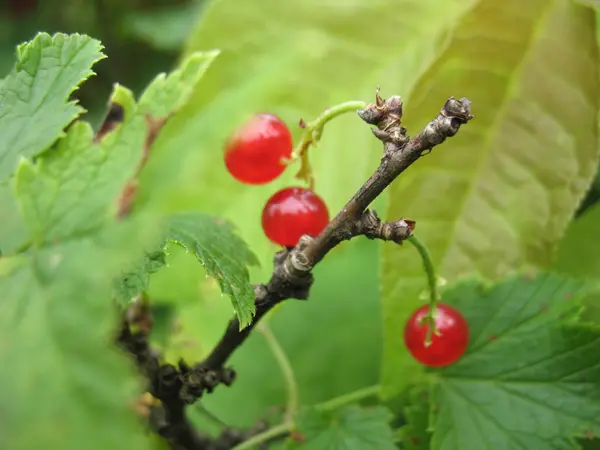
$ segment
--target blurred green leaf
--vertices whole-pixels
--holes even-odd
[[[341,450],[393,450],[397,448],[394,443],[392,430],[389,425],[391,415],[389,411],[382,407],[361,408],[360,406],[354,405],[330,412],[325,412],[308,408],[300,411],[296,420],[297,430],[304,440],[301,444],[290,439],[286,449],[328,450],[332,449]]]
[[[404,450],[430,450],[431,430],[429,426],[430,407],[429,406],[430,400],[428,390],[421,388],[413,388],[410,392],[409,406],[404,407],[404,417],[407,423],[399,429],[397,433],[399,436]]]
[[[433,117],[449,96],[467,96],[473,103],[474,120],[460,130],[459,134],[419,161],[392,186],[387,218],[410,217],[417,222],[416,234],[428,245],[439,275],[451,281],[467,273],[493,279],[525,265],[546,266],[550,263],[554,244],[562,235],[573,213],[593,178],[598,163],[598,105],[600,101],[599,64],[595,38],[594,11],[567,0],[504,1],[482,0],[458,24],[450,45],[419,81],[405,109],[405,124],[413,135]],[[383,248],[382,276],[384,315],[384,349],[383,382],[388,396],[396,393],[421,376],[419,368],[404,347],[399,329],[414,309],[422,304],[418,296],[427,286],[420,261],[410,249],[390,246]]]
[[[94,74],[90,69],[93,64],[104,58],[100,42],[84,35],[75,34],[71,35],[39,33],[33,40],[17,47],[17,61],[12,71],[5,79],[0,88],[0,134],[3,138],[0,142],[0,181],[4,181],[13,173],[20,158],[34,156],[44,151],[63,134],[63,129],[84,110],[68,98],[78,85]]]
[[[25,159],[21,161],[16,176],[16,191],[20,204],[22,213],[33,240],[36,245],[54,242],[93,231],[106,222],[110,214],[115,202],[140,159],[145,137],[143,118],[139,118],[135,127],[124,127],[122,136],[129,139],[110,139],[109,145],[96,146],[92,144],[94,134],[90,125],[85,122],[76,122],[70,128],[65,138],[60,140],[53,152],[47,154],[35,163]],[[81,203],[82,198],[86,199],[85,205]]]
[[[19,207],[14,195],[14,178],[0,183],[0,251],[4,254],[11,254],[18,250],[19,246],[23,243],[27,241],[28,235],[28,230],[20,214]]]
[[[483,448],[525,448],[548,450],[573,448],[572,439],[585,433],[600,433],[600,329],[575,323],[573,319],[590,287],[584,283],[548,274],[534,276],[512,276],[493,286],[487,287],[476,281],[462,282],[443,294],[443,301],[453,305],[463,313],[470,326],[470,343],[467,352],[457,363],[442,369],[430,370],[434,384],[432,397],[433,421],[431,450],[479,450]]]
[[[146,251],[141,259],[134,264],[124,273],[117,278],[115,285],[115,297],[120,303],[124,304],[128,302],[143,291],[148,289],[150,281],[150,275],[154,273],[166,265],[166,253],[162,248],[154,251]]]
[[[0,213],[0,248],[4,254],[11,253],[24,246],[28,238],[28,231],[14,196],[14,179],[6,178],[16,169],[18,158],[35,156],[45,150],[58,138],[64,135],[63,129],[84,110],[73,102],[67,102],[68,97],[82,82],[94,73],[89,69],[94,63],[103,58],[100,42],[87,36],[76,34],[71,35],[39,33],[31,42],[24,43],[17,48],[17,61],[11,73],[5,79],[0,91],[0,104],[2,108],[0,131],[4,138],[0,146],[0,160],[4,161],[0,166]],[[33,134],[30,129],[36,130]]]
[[[133,365],[111,342],[114,338],[116,318],[114,306],[110,300],[112,280],[119,266],[127,260],[129,251],[137,252],[130,237],[134,229],[128,228],[125,234],[106,233],[103,237],[81,238],[28,255],[16,270],[0,271],[0,290],[2,294],[0,305],[0,412],[0,439],[2,449],[22,449],[75,450],[84,448],[92,450],[140,450],[148,448],[143,429],[132,407],[141,387]],[[1,257],[0,266],[6,267],[8,258]]]
[[[204,51],[192,52],[183,60],[177,69],[168,74],[162,73],[155,77],[142,94],[139,103],[139,107],[142,112],[151,116],[165,118],[178,111],[189,101],[199,81],[220,53],[219,49]]]
[[[600,0],[573,0],[577,3],[597,9],[600,9]]]
[[[21,211],[34,242],[39,245],[86,233],[96,229],[103,224],[110,215],[115,213],[116,203],[127,182],[135,175],[146,148],[148,136],[157,132],[156,125],[149,124],[148,118],[165,118],[179,108],[189,96],[190,92],[216,53],[198,54],[190,56],[179,69],[168,76],[161,74],[146,88],[137,106],[131,92],[122,86],[116,85],[111,101],[123,107],[125,120],[117,129],[103,138],[98,144],[93,143],[93,130],[87,122],[76,122],[70,128],[65,138],[60,141],[53,152],[45,155],[35,163],[28,160],[21,160],[16,178],[16,192],[21,205]],[[85,203],[80,202],[85,197]]]
[[[571,222],[558,246],[555,256],[555,260],[552,267],[563,274],[579,278],[586,278],[600,282],[600,203],[597,203],[588,209],[582,215]]]
[[[124,32],[148,43],[158,50],[171,51],[179,49],[182,46],[197,20],[201,1],[191,1],[181,5],[177,5],[145,11],[135,11],[126,15],[123,19],[122,25]]]
[[[206,214],[195,212],[182,212],[171,216],[168,220],[168,239],[182,246],[192,253],[200,262],[208,275],[217,280],[222,291],[229,296],[242,328],[251,323],[255,310],[255,295],[254,290],[249,280],[248,266],[259,263],[254,254],[248,249],[247,244],[236,235],[231,224],[218,218]]]
[[[85,122],[75,122],[53,150],[31,161],[23,159],[18,168],[16,190],[22,214],[36,244],[18,257],[0,257],[0,288],[2,295],[0,322],[0,356],[3,362],[0,372],[0,432],[3,448],[92,449],[143,449],[149,447],[141,424],[134,411],[135,396],[141,391],[133,365],[112,343],[118,318],[111,297],[114,293],[114,280],[127,267],[135,267],[136,255],[142,255],[149,242],[156,242],[160,219],[150,212],[138,210],[116,223],[112,208],[125,183],[133,177],[142,157],[149,132],[148,118],[166,118],[181,106],[216,53],[193,54],[170,76],[159,75],[142,95],[137,106],[131,92],[117,85],[111,100],[124,108],[125,121],[95,144],[91,127]],[[154,270],[164,262],[156,254],[142,263],[145,273]],[[66,66],[70,62],[68,58],[58,62]],[[9,185],[2,195],[9,197]]]
[[[588,209],[580,216],[571,222],[563,238],[558,245],[552,269],[569,276],[588,279],[600,285],[600,203],[596,203]],[[600,292],[592,292],[584,300],[585,309],[582,313],[582,319],[600,323]]]

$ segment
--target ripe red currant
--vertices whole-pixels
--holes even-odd
[[[286,167],[283,161],[291,156],[293,144],[291,133],[285,124],[276,116],[269,114],[257,114],[235,131],[225,145],[225,165],[232,176],[241,182],[255,185],[267,183],[275,179],[283,173]]]
[[[421,322],[427,314],[429,306],[425,305],[417,309],[410,317],[405,325],[404,340],[409,351],[416,360],[425,365],[433,367],[441,367],[449,365],[457,361],[463,355],[467,348],[469,339],[469,329],[467,321],[459,311],[445,304],[438,303],[434,314],[436,326],[440,336],[433,334],[431,344],[426,347],[425,342],[429,324]]]
[[[327,207],[324,201],[310,189],[298,187],[288,187],[277,192],[267,201],[262,214],[262,227],[267,237],[276,244],[288,247],[292,247],[296,245],[302,235],[307,234],[315,237],[329,224],[329,215]]]

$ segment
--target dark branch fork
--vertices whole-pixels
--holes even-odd
[[[139,368],[149,381],[149,392],[161,401],[161,405],[152,409],[150,421],[156,431],[168,441],[174,450],[211,450],[231,448],[261,429],[242,431],[227,430],[216,440],[195,432],[185,415],[185,406],[194,402],[206,392],[210,393],[219,384],[232,384],[235,374],[232,370],[224,367],[230,356],[245,340],[259,321],[276,305],[286,299],[307,299],[313,282],[312,270],[325,256],[332,249],[343,241],[361,235],[371,239],[382,239],[400,244],[412,234],[415,223],[408,219],[400,219],[390,222],[382,222],[375,211],[366,209],[403,171],[433,148],[456,134],[461,126],[473,118],[469,99],[448,99],[438,115],[414,138],[410,139],[401,123],[402,115],[402,103],[400,97],[394,96],[384,101],[378,94],[374,103],[357,112],[363,121],[374,126],[373,135],[384,143],[384,151],[378,168],[316,239],[304,235],[296,247],[275,254],[273,273],[268,283],[254,286],[256,311],[252,324],[241,330],[237,317],[230,321],[220,341],[206,358],[192,367],[180,361],[179,368],[169,365],[160,365],[157,356],[153,355],[147,343],[148,319],[140,321],[139,317],[149,317],[148,313],[138,315],[138,321],[126,318],[119,340],[120,344],[135,356]],[[140,312],[142,303],[138,302],[133,305]]]

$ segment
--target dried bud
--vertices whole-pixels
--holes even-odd
[[[362,120],[367,123],[373,125],[377,125],[381,120],[384,116],[384,110],[376,105],[371,104],[362,109],[358,110],[357,113]]]
[[[223,368],[221,374],[221,382],[227,386],[231,386],[235,380],[236,376],[236,372],[233,370],[229,368]]]

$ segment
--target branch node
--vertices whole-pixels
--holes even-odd
[[[311,270],[310,264],[306,256],[300,251],[293,251],[289,260],[291,265],[294,271],[301,272],[307,272]],[[290,267],[285,267],[288,268]]]
[[[400,125],[403,111],[403,104],[400,96],[393,96],[386,100],[382,99],[379,95],[379,90],[377,90],[376,99],[376,103],[367,105],[366,107],[357,111],[360,118],[365,122],[371,125],[376,125],[381,130],[388,130],[391,126]]]
[[[375,210],[365,210],[360,219],[355,226],[354,235],[364,235],[370,239],[379,239],[387,241],[391,241],[400,244],[406,239],[411,236],[415,226],[415,222],[409,219],[400,219],[390,222],[382,222]]]
[[[404,219],[400,219],[390,222],[385,222],[380,225],[380,233],[381,239],[394,242],[398,244],[402,244],[404,240],[405,240],[412,235],[412,231],[414,228],[414,222],[410,221],[413,223],[413,226],[409,225]]]
[[[256,301],[260,301],[266,297],[268,293],[267,287],[263,284],[257,284],[253,286]]]

